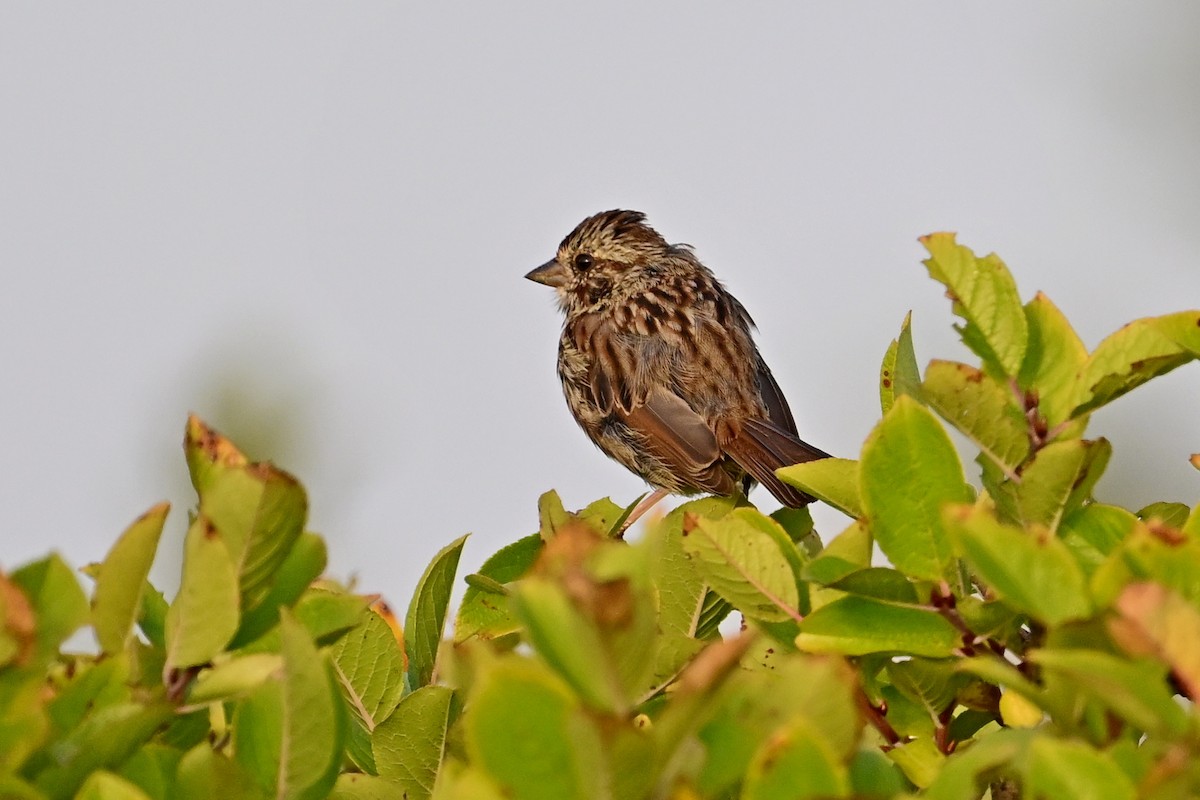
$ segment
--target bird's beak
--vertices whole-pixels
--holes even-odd
[[[555,259],[553,259],[536,268],[525,275],[526,279],[545,285],[557,288],[563,285],[568,277],[568,271]]]

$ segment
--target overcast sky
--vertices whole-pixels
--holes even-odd
[[[549,290],[522,279],[584,215],[616,206],[643,210],[668,240],[689,242],[759,321],[759,342],[809,442],[852,458],[878,417],[879,359],[911,307],[918,359],[969,357],[952,332],[949,304],[920,264],[919,234],[950,229],[979,253],[999,252],[1026,298],[1043,289],[1069,316],[1089,348],[1128,320],[1200,305],[1200,5],[1188,2],[1009,4],[919,3],[285,3],[4,3],[0,13],[0,563],[9,568],[57,547],[76,565],[100,558],[128,522],[161,498],[175,503],[156,579],[171,584],[190,495],[179,445],[188,410],[300,477],[310,491],[311,527],[329,538],[332,572],[404,605],[426,561],[450,539],[471,531],[464,568],[536,527],[536,497],[556,487],[570,509],[606,495],[627,504],[645,485],[594,449],[568,416],[554,372],[559,319]],[[1116,452],[1098,496],[1136,508],[1155,499],[1200,501],[1200,476],[1185,461],[1200,448],[1200,366],[1189,365],[1095,415],[1089,432],[1111,438]],[[827,535],[843,523],[828,509],[816,513]]]

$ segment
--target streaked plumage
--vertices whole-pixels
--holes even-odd
[[[751,337],[753,322],[743,306],[721,285],[687,245],[669,245],[636,211],[612,210],[585,219],[561,242],[555,258],[525,276],[555,289],[565,321],[560,340],[558,368],[568,406],[585,432],[605,453],[658,488],[674,494],[732,494],[748,475],[768,488],[781,503],[798,508],[813,499],[778,480],[773,471],[779,467],[828,456],[800,440],[789,407]]]

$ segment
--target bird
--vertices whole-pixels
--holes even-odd
[[[719,281],[688,244],[668,244],[639,211],[615,209],[588,216],[562,240],[554,257],[524,277],[554,289],[563,320],[556,365],[569,411],[586,434],[606,455],[641,477],[654,489],[627,516],[620,533],[666,495],[746,493],[756,481],[787,507],[804,507],[814,498],[778,479],[775,469],[830,456],[800,439],[789,405],[751,336],[755,325],[746,309]]]

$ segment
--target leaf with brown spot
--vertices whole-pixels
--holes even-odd
[[[1200,311],[1193,310],[1137,320],[1126,325],[1102,341],[1080,368],[1075,381],[1073,418],[1106,404],[1142,384],[1200,357]]]
[[[1119,616],[1110,621],[1109,627],[1114,639],[1133,656],[1155,655],[1168,664],[1190,698],[1200,697],[1200,610],[1176,593],[1157,583],[1142,582],[1128,585],[1117,599],[1115,606]]]

